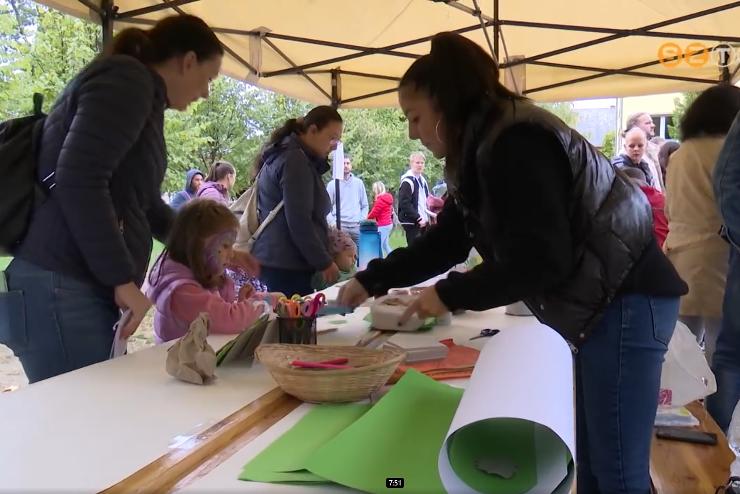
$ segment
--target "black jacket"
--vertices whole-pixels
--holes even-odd
[[[93,61],[68,86],[55,104],[44,125],[39,158],[39,177],[43,178],[56,169],[54,180],[56,184],[47,200],[35,211],[26,237],[16,252],[18,256],[48,270],[57,271],[108,287],[133,281],[141,284],[147,268],[152,245],[152,235],[164,241],[172,222],[174,212],[162,201],[160,189],[167,165],[163,127],[166,104],[166,87],[160,76],[132,57],[114,56]]]
[[[331,209],[331,201],[321,177],[330,168],[326,160],[315,155],[305,148],[295,133],[265,150],[263,156],[264,164],[258,179],[258,215],[261,223],[281,200],[285,201],[283,208],[265,229],[253,246],[252,253],[262,264],[269,267],[305,271],[321,271],[329,267],[332,262],[328,247],[328,227],[326,218]]]
[[[452,193],[436,223],[412,248],[395,250],[385,261],[374,261],[357,278],[372,295],[383,293],[389,288],[413,284],[440,273],[465,260],[471,247],[475,245],[485,262],[467,273],[451,273],[435,287],[448,309],[485,310],[523,299],[539,319],[576,344],[582,342],[598,322],[604,309],[625,286],[632,292],[669,296],[685,294],[686,287],[658,248],[652,235],[650,207],[643,195],[582,137],[552,115],[526,102],[519,102],[506,108],[503,117],[492,122],[491,107],[483,107],[466,128],[462,172],[448,181]]]
[[[418,210],[418,200],[421,188],[423,185],[425,194],[428,197],[428,189],[425,180],[418,180],[407,174],[402,177],[398,193],[398,217],[400,222],[404,224],[416,224],[421,220],[421,216]]]

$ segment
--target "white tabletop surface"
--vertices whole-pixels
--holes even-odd
[[[95,492],[114,485],[163,455],[180,440],[204,430],[273,389],[276,383],[260,365],[217,368],[217,380],[210,384],[200,386],[177,381],[165,372],[166,344],[151,348],[55,377],[0,396],[0,492],[38,492],[42,491]],[[454,335],[460,344],[484,327],[506,327],[524,324],[533,319],[504,316],[502,308],[492,311],[455,317],[454,326],[437,327],[433,331],[443,338]],[[319,328],[336,327],[338,331],[319,336],[319,343],[354,345],[370,326],[363,319],[369,309],[360,308],[347,317],[329,316],[319,321]],[[244,489],[247,483],[234,480],[245,461],[239,452],[220,468],[202,482],[224,482],[223,489],[234,483]],[[232,336],[209,336],[209,342],[217,350]],[[302,407],[275,426],[294,423]],[[271,440],[273,433],[266,433],[252,444]],[[327,298],[335,298],[335,289],[328,289]],[[236,470],[226,466],[231,462],[238,466]]]
[[[206,475],[177,491],[178,494],[227,493],[235,492],[277,494],[344,493],[354,493],[359,491],[335,484],[305,485],[293,485],[282,483],[263,483],[238,480],[238,476],[247,463],[300,420],[312,408],[312,404],[303,404],[267,430]],[[484,328],[511,329],[534,322],[534,317],[516,317],[504,315],[503,309],[496,309],[479,313],[469,312],[453,318],[453,323],[449,326],[438,326],[426,333],[441,339],[453,337],[456,344],[463,344],[481,349],[489,339],[483,338],[470,341],[469,338],[477,334]],[[455,386],[463,386],[467,380],[444,381]]]
[[[35,383],[12,393],[0,393],[0,492],[38,492],[43,491],[96,492],[115,484],[167,453],[172,444],[208,428],[276,387],[274,380],[261,365],[218,367],[213,383],[201,386],[178,381],[165,372],[166,350],[170,345],[160,345]],[[319,342],[325,344],[355,344],[369,326],[363,319],[369,309],[361,308],[347,317],[331,316],[319,321],[318,328],[337,327],[338,331],[319,336]],[[213,335],[208,338],[211,346],[217,350],[234,336]],[[346,319],[346,325],[333,324]]]

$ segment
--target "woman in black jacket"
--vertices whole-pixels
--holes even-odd
[[[165,108],[184,110],[192,103],[208,96],[209,84],[218,75],[224,51],[215,35],[201,19],[191,16],[165,17],[148,31],[132,28],[121,31],[113,41],[111,52],[93,61],[70,82],[45,121],[39,154],[39,178],[51,189],[48,199],[35,211],[28,232],[6,272],[9,292],[0,299],[0,342],[9,346],[19,358],[31,383],[109,358],[113,335],[112,327],[120,317],[119,309],[131,311],[121,335],[126,338],[135,331],[151,304],[138,288],[144,278],[152,246],[152,235],[163,242],[173,220],[173,211],[162,201],[160,189],[167,165],[163,128]]]
[[[339,269],[329,253],[327,217],[331,208],[331,202],[321,177],[329,170],[328,155],[335,149],[343,130],[342,118],[334,108],[327,106],[318,106],[309,111],[304,117],[288,120],[279,128],[275,130],[255,161],[255,175],[258,188],[258,214],[260,223],[283,201],[283,207],[255,242],[252,252],[261,265],[261,279],[271,291],[282,292],[289,296],[295,294],[306,295],[313,292],[311,280],[315,273],[320,273],[327,284],[335,283],[339,276]]]
[[[503,87],[494,61],[476,44],[459,35],[443,33],[433,37],[431,53],[416,60],[403,77],[399,89],[400,104],[408,120],[410,137],[418,139],[439,158],[445,157],[445,174],[450,194],[436,224],[411,247],[394,251],[387,259],[374,261],[340,290],[340,303],[354,306],[393,287],[408,286],[445,272],[465,259],[473,245],[483,257],[483,263],[467,273],[453,273],[424,291],[405,315],[433,316],[460,309],[483,310],[523,300],[540,320],[560,333],[576,350],[578,493],[649,493],[649,456],[652,428],[656,410],[662,361],[677,319],[678,299],[687,289],[657,245],[651,232],[651,210],[641,193],[584,139],[560,120]]]

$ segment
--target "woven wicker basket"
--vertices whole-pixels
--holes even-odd
[[[406,353],[399,349],[388,348],[380,349],[370,349],[361,347],[347,346],[296,345],[282,344],[263,344],[257,348],[256,355],[258,360],[266,366],[280,387],[286,392],[304,401],[318,403],[333,403],[359,401],[367,398],[385,384],[398,366],[406,358]],[[326,370],[296,369],[289,364],[294,360],[312,361],[316,362],[344,357],[349,359],[348,365],[358,367],[354,369]]]

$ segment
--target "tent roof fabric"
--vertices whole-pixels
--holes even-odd
[[[554,101],[700,90],[721,79],[722,65],[728,66],[724,74],[736,79],[740,55],[740,37],[736,36],[740,18],[740,1],[694,0],[573,0],[566,2],[538,0],[289,0],[114,0],[114,30],[135,26],[146,27],[162,17],[178,12],[198,15],[214,28],[226,49],[222,73],[277,92],[318,104],[338,103],[341,107],[372,107],[397,105],[397,82],[414,59],[430,50],[429,38],[440,31],[457,31],[497,54],[502,67],[510,66],[519,90],[536,101]],[[44,4],[75,16],[100,22],[101,0],[39,0]],[[679,56],[684,53],[694,54],[686,59]]]

